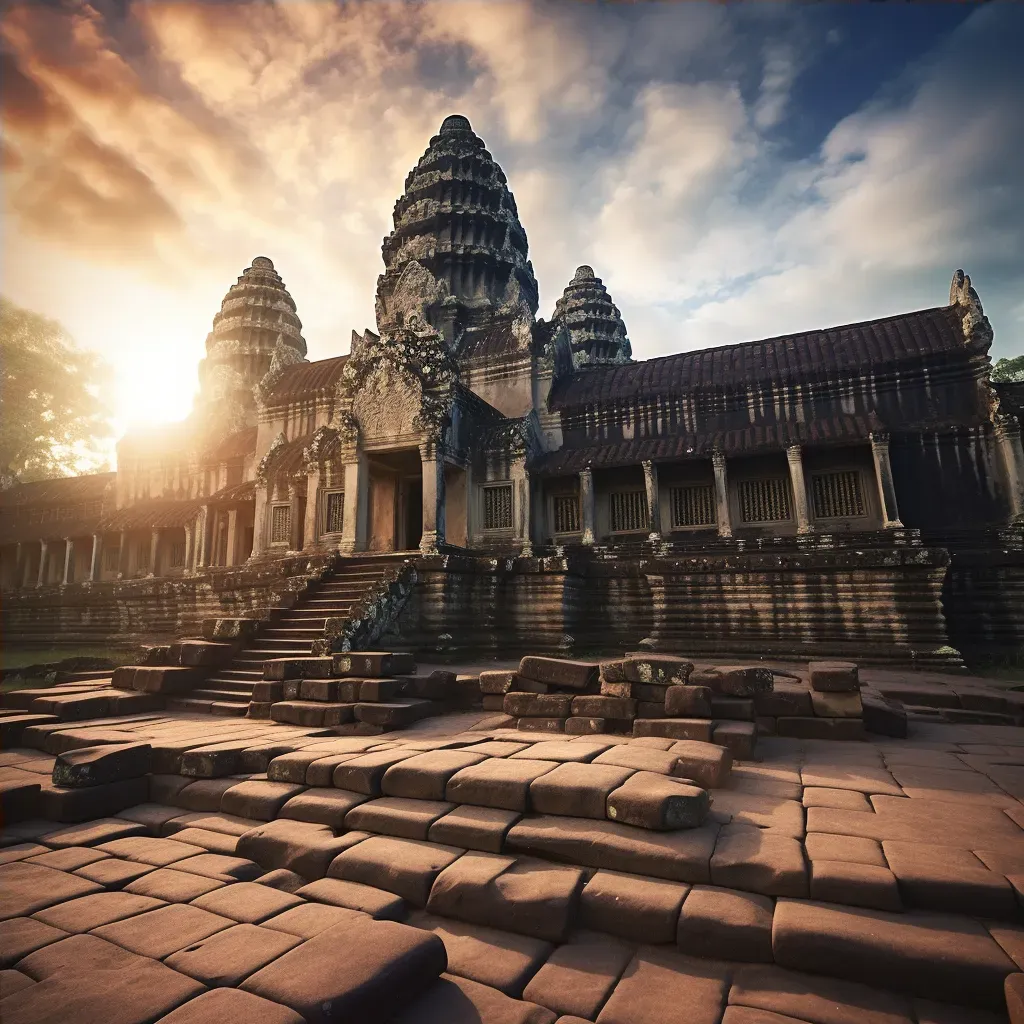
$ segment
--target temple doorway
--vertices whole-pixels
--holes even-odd
[[[422,469],[418,449],[374,453],[369,460],[369,510],[368,551],[383,552],[413,550],[418,548],[422,532]]]

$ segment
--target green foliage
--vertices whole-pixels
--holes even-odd
[[[29,481],[97,468],[101,460],[96,443],[110,435],[111,429],[101,394],[109,379],[109,369],[96,353],[79,350],[60,324],[0,297],[0,476],[8,480]]]
[[[997,382],[1024,382],[1024,353],[1022,355],[1010,358],[1001,358],[995,364],[991,373],[991,380]]]

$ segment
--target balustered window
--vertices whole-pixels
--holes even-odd
[[[610,496],[611,518],[611,532],[634,532],[648,529],[648,513],[646,497],[646,492],[642,490],[623,492],[613,492]]]
[[[174,541],[170,547],[170,559],[169,563],[171,568],[179,568],[185,565],[185,541]]]
[[[325,515],[325,533],[341,533],[343,529],[344,515],[344,491],[329,492],[326,496]]]
[[[483,527],[484,531],[509,530],[513,528],[513,501],[511,484],[504,484],[496,486],[486,487],[483,491]]]
[[[581,532],[581,518],[580,499],[578,494],[568,494],[553,496],[554,532],[558,534],[572,534]]]
[[[271,512],[270,543],[289,543],[291,530],[291,506],[283,504],[273,506]]]
[[[854,470],[816,474],[812,476],[812,492],[815,518],[848,518],[861,517],[866,514],[861,482],[861,474]]]
[[[671,525],[673,529],[704,526],[714,526],[716,522],[716,513],[714,487],[710,485],[699,485],[697,486],[671,487],[670,491]]]
[[[116,572],[119,567],[119,560],[120,552],[118,547],[114,546],[109,546],[104,549],[103,554],[103,562],[105,571],[112,572]]]
[[[739,485],[741,516],[743,523],[757,523],[786,521],[791,519],[791,511],[789,485],[786,478],[776,478],[741,481]]]

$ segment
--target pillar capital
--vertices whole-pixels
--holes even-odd
[[[712,451],[712,463],[715,470],[725,470],[726,458],[724,452],[721,448],[715,447]]]
[[[644,460],[642,464],[645,480],[645,487],[648,512],[649,540],[656,543],[662,539],[661,532],[661,526],[660,503],[657,468],[652,460]]]
[[[872,448],[888,448],[890,440],[890,436],[888,432],[871,432],[869,436]]]
[[[995,438],[1000,441],[1021,437],[1021,425],[1016,416],[1008,413],[1000,413],[995,416],[993,423],[993,427]]]

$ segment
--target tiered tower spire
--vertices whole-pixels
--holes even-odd
[[[631,360],[631,347],[621,315],[600,278],[596,277],[592,268],[585,265],[577,268],[574,277],[556,303],[554,320],[563,324],[569,333],[574,365],[602,363],[623,363]]]

